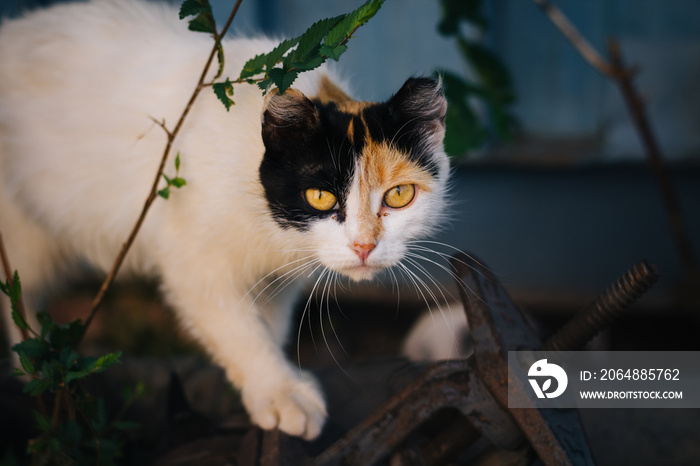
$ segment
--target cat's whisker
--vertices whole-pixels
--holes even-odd
[[[436,299],[437,308],[449,332],[449,334],[453,336],[452,340],[452,344],[459,354],[459,346],[455,336],[455,328],[454,323],[446,314],[441,304]],[[412,264],[430,280],[440,293],[443,299],[443,303],[448,303],[449,301],[443,292],[443,288],[452,297],[451,293],[438,283],[424,267],[413,260],[407,257],[406,261]],[[432,314],[432,309],[428,307],[428,310],[431,314],[434,326],[435,324]],[[422,258],[420,255],[416,257]]]
[[[414,258],[421,259],[425,259],[424,257],[411,253],[407,253],[405,260],[411,264],[424,274],[426,278],[430,281],[439,292],[442,298],[442,301],[446,303],[450,301],[445,294],[446,292],[453,301],[455,298],[444,285],[440,284],[437,280],[434,279],[430,273],[424,266],[417,262]],[[432,261],[428,260],[428,262],[435,263]]]
[[[266,280],[281,270],[293,264],[307,260],[315,256],[312,254],[289,262],[282,265],[273,270],[259,279],[256,283],[249,287],[248,291],[239,301],[237,305],[239,306],[243,300],[247,298],[253,291],[257,286],[262,284]]]
[[[324,269],[315,281],[309,293],[309,296],[304,306],[297,334],[297,360],[300,371],[301,369],[300,350],[302,325],[304,317],[308,315],[309,326],[314,347],[317,349],[313,335],[313,329],[311,321],[311,311],[310,313],[311,303],[319,284],[324,277],[329,271],[329,269]]]
[[[320,260],[312,256],[307,256],[307,257],[290,262],[276,269],[255,284],[249,290],[239,302],[239,305],[256,287],[264,282],[264,280],[273,276],[275,272],[280,270],[293,264],[302,261],[307,261],[278,276],[267,284],[263,289],[259,291],[255,297],[251,302],[248,310],[250,310],[256,302],[260,296],[264,294],[267,289],[274,285],[280,280],[284,280],[285,286],[294,278],[295,278],[305,271],[307,268],[320,261]],[[279,285],[273,294],[269,296],[265,302],[268,302],[281,291]]]
[[[484,302],[482,298],[469,287],[452,269],[452,268],[419,254],[415,254],[414,257],[432,263],[446,272],[451,276],[462,290],[468,295],[477,297],[480,301]],[[429,248],[416,245],[415,242],[425,242],[429,243],[432,241],[415,241],[409,245],[409,249],[421,251],[435,254],[448,260],[449,260],[453,257],[448,254]],[[462,261],[458,261],[478,273],[483,275],[482,272],[476,269],[472,266]],[[444,243],[433,242],[439,245],[444,245]]]
[[[292,270],[277,278],[266,287],[267,288],[280,279],[285,278],[268,296],[265,302],[265,304],[271,301],[297,278],[310,268],[320,261],[319,259],[314,259],[305,264],[300,265],[296,267]]]
[[[340,341],[332,321],[329,302],[330,296],[330,281],[336,272],[332,271],[326,278],[326,283],[323,288],[319,304],[319,319],[322,335],[328,351],[335,363],[347,377],[351,378],[335,355],[328,341],[323,322],[323,307],[324,295],[325,293],[326,307],[326,317],[331,327],[333,333],[342,351],[347,355],[347,352]]]
[[[392,286],[392,290],[393,292],[395,286],[397,298],[397,300],[395,316],[398,316],[400,305],[400,298],[401,300],[400,294],[401,288],[399,284],[398,278],[397,278],[395,273],[392,268],[388,268],[390,269],[387,269],[391,277]]]
[[[404,274],[412,283],[414,287],[421,297],[425,303],[427,308],[430,308],[430,304],[426,296],[421,289],[419,285],[414,272],[407,268],[405,264],[399,262],[397,265]]]
[[[437,296],[424,280],[419,277],[417,273],[411,271],[414,277],[422,286],[428,294],[432,299],[436,306],[440,309],[442,309],[442,306]],[[415,261],[405,256],[404,260],[415,267],[416,265]],[[428,278],[432,280],[432,279],[426,270],[424,273]]]
[[[458,253],[462,253],[478,264],[478,265],[491,273],[495,272],[478,260],[473,256],[458,248],[443,242],[436,241],[432,240],[413,240],[410,244],[415,245],[416,243],[425,244],[430,244],[446,248]],[[473,269],[473,267],[449,254],[428,248],[425,249],[429,251],[443,256],[449,259],[453,259],[462,264],[468,266]]]
[[[333,289],[334,299],[338,310],[341,316],[347,320],[349,320],[343,311],[341,306],[338,300],[338,294],[337,287],[340,282],[341,290],[345,290],[344,286],[340,281],[340,273],[335,270]]]
[[[447,332],[451,337],[451,341],[450,343],[454,350],[454,354],[462,358],[467,356],[462,353],[462,349],[458,337],[456,324],[452,312],[448,313],[436,300],[437,309],[440,313],[442,320],[447,328]],[[436,281],[428,271],[414,260],[407,258],[405,260],[419,269],[435,286],[441,294],[446,303],[449,302],[442,291],[443,289],[451,296],[448,290],[442,285]],[[436,325],[435,319],[433,313],[433,309],[429,305],[427,309],[434,326]],[[413,256],[421,259],[425,259],[423,256]]]

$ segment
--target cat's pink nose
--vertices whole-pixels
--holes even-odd
[[[367,259],[369,255],[376,246],[377,245],[373,243],[353,242],[350,247],[360,259],[364,263]]]

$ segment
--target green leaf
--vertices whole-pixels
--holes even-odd
[[[35,373],[35,369],[34,365],[31,360],[26,354],[26,353],[19,353],[20,363],[22,367],[27,374],[32,375]]]
[[[513,102],[514,96],[512,89],[512,81],[509,72],[497,56],[481,45],[461,38],[458,41],[460,49],[468,61],[474,68],[478,76],[482,86],[488,90],[490,94],[490,98],[502,104],[508,104]]]
[[[37,314],[37,319],[41,327],[40,336],[41,334],[41,339],[45,339],[48,334],[53,331],[56,326],[57,326],[51,317],[49,313],[45,311],[42,311]]]
[[[272,87],[273,83],[272,79],[269,77],[264,80],[257,83],[258,87],[263,91],[263,95],[265,95],[269,90]]]
[[[11,286],[10,293],[10,297],[12,301],[16,303],[20,301],[21,295],[21,284],[18,272],[15,270]]]
[[[16,326],[20,329],[25,330],[29,329],[29,326],[24,318],[21,314],[17,308],[16,310],[14,304],[12,309],[11,314],[13,320]]]
[[[483,90],[468,83],[458,76],[444,70],[441,74],[448,104],[446,119],[446,132],[444,144],[446,153],[452,157],[465,155],[468,151],[477,147],[484,143],[488,137],[488,132],[468,103],[471,95],[486,95]]]
[[[146,391],[145,383],[139,381],[134,388],[127,386],[122,391],[122,398],[125,403],[131,403],[136,399],[144,395]]]
[[[42,378],[33,380],[26,384],[24,388],[23,387],[23,392],[28,394],[31,396],[35,396],[39,395],[48,389],[51,385],[50,380]]]
[[[172,186],[176,188],[180,188],[186,185],[186,181],[185,179],[180,177],[175,177],[177,178],[172,179]]]
[[[289,61],[304,63],[315,55],[314,53],[318,48],[320,43],[326,36],[331,29],[346,16],[342,15],[321,20],[313,24],[299,37],[299,43],[297,47],[289,56]]]
[[[181,165],[180,152],[178,151],[175,158],[175,164],[176,172],[180,172],[179,171]]]
[[[275,68],[269,71],[269,77],[279,90],[280,94],[283,94],[292,84],[300,72],[294,70],[286,71],[281,68]]]
[[[30,338],[14,345],[11,349],[19,354],[24,354],[29,357],[34,359],[35,361],[46,357],[50,350],[48,342],[34,338]]]
[[[181,6],[179,14],[181,20],[190,16],[196,16],[189,21],[188,29],[192,31],[216,34],[216,27],[214,18],[212,12],[211,6],[208,0],[185,0]]]
[[[292,70],[299,72],[312,70],[319,67],[325,62],[325,58],[320,54],[302,63],[298,63],[296,62],[291,64],[287,69]]]
[[[96,363],[94,372],[100,372],[113,365],[121,362],[120,358],[123,352],[119,351],[114,353],[109,353],[99,358]]]
[[[85,329],[85,327],[81,320],[78,319],[65,325],[58,326],[53,330],[49,336],[49,340],[53,347],[60,350],[66,347],[75,347],[83,336]]]
[[[253,58],[248,60],[245,64],[239,76],[239,79],[246,79],[252,77],[256,75],[264,72],[265,63],[267,58],[269,54],[259,54]]]
[[[197,32],[209,33],[214,34],[215,30],[211,20],[207,15],[199,15],[190,21],[189,24],[188,29],[192,31]]]
[[[348,14],[331,29],[326,36],[324,41],[324,45],[334,48],[346,42],[354,31],[365,23],[376,14],[383,4],[384,0],[369,0],[355,10]]]
[[[200,4],[199,0],[185,0],[180,7],[179,16],[181,20],[189,16],[195,16],[199,14],[207,11],[206,7]]]
[[[33,411],[34,420],[39,430],[43,432],[51,432],[51,420],[48,418],[42,415],[37,411]]]
[[[217,83],[213,84],[213,90],[218,99],[223,103],[227,111],[229,111],[234,102],[229,96],[233,96],[234,92],[233,86],[228,78],[222,83]]]
[[[331,47],[327,45],[323,45],[319,52],[324,56],[330,59],[337,61],[342,53],[344,53],[347,49],[347,45],[340,45],[336,47]]]
[[[60,354],[59,359],[62,365],[67,369],[69,369],[79,360],[80,356],[74,351],[72,347],[67,346],[62,349]]]
[[[169,187],[165,187],[157,192],[158,195],[164,199],[169,199],[170,191]]]
[[[68,385],[75,380],[78,380],[83,378],[91,374],[91,372],[90,371],[86,371],[82,370],[84,371],[70,371],[66,373],[64,381],[65,384]]]
[[[277,63],[281,61],[285,53],[293,47],[299,43],[300,37],[288,39],[281,42],[281,43],[265,56],[265,66],[268,73],[275,67]]]

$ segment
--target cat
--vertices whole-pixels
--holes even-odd
[[[172,148],[181,155],[180,174],[188,184],[153,205],[123,267],[123,272],[157,277],[165,300],[173,309],[182,325],[199,341],[240,391],[243,403],[254,424],[308,439],[318,437],[327,416],[324,398],[314,378],[286,360],[282,350],[291,326],[291,304],[312,272],[366,281],[403,260],[410,242],[431,233],[443,220],[449,163],[443,149],[446,103],[440,80],[412,77],[385,103],[354,101],[334,71],[325,67],[301,75],[291,90],[262,94],[259,88],[245,84],[235,87],[235,104],[228,113],[212,92],[202,92]],[[28,307],[36,307],[45,286],[66,275],[78,259],[107,271],[141,211],[165,145],[165,133],[154,120],[174,125],[193,89],[213,43],[210,36],[191,32],[171,6],[130,0],[94,0],[88,3],[62,4],[2,23],[0,34],[0,226],[13,267],[19,270]],[[272,49],[278,43],[264,38],[231,38],[223,40],[226,62],[224,76],[236,76],[247,59]],[[175,175],[171,161],[165,174]],[[2,315],[10,315],[5,301]]]

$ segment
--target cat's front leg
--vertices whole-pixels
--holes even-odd
[[[322,393],[313,376],[291,365],[284,356],[281,346],[250,296],[220,295],[207,286],[203,287],[181,282],[165,291],[183,323],[204,346],[217,364],[224,368],[228,378],[240,391],[244,405],[252,421],[264,429],[279,428],[282,432],[312,440],[319,435],[326,419],[326,409]]]

